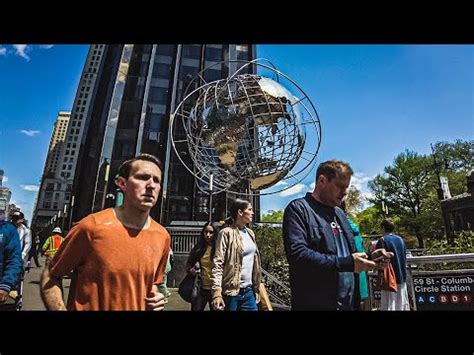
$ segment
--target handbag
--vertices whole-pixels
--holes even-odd
[[[384,290],[384,291],[397,292],[398,290],[396,278],[394,270],[391,261],[388,266],[383,270],[379,270],[376,277],[375,290],[379,291]],[[381,240],[382,242],[382,247],[385,248],[385,244],[382,236]]]
[[[190,273],[189,272],[181,282],[178,288],[178,293],[185,302],[191,303],[199,297],[200,292],[200,276],[197,272],[195,276]]]

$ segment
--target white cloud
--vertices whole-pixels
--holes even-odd
[[[37,130],[22,130],[19,132],[21,132],[28,136],[33,137],[41,132]]]
[[[48,44],[50,45],[40,45],[39,47],[43,49],[49,49],[53,47],[55,45]]]
[[[8,181],[8,177],[7,176],[3,176],[3,182],[7,182]]]
[[[300,193],[306,190],[307,188],[308,187],[304,184],[299,183],[292,187],[287,190],[283,191],[280,193],[279,194],[280,197],[284,197],[289,196]]]
[[[13,46],[16,50],[16,55],[18,55],[22,57],[28,61],[30,60],[30,58],[26,53],[26,51],[29,51],[31,47],[27,46],[29,45],[21,44],[13,45]]]
[[[0,55],[2,55],[6,56],[7,54],[7,49],[4,47],[0,47]]]
[[[311,193],[314,189],[316,184],[315,182],[312,182],[309,187],[310,187],[310,188]]]
[[[24,190],[31,191],[35,191],[35,192],[39,190],[39,185],[21,185],[21,186]]]
[[[278,182],[273,186],[285,186],[289,184],[285,181],[282,180]]]
[[[351,185],[355,186],[359,191],[368,191],[367,188],[367,182],[372,179],[372,178],[362,173],[356,172],[352,177],[351,181]]]

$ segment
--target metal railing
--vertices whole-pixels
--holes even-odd
[[[194,246],[199,240],[201,231],[201,228],[183,227],[167,227],[168,232],[170,233],[171,239],[171,247],[174,254],[189,254]]]
[[[273,275],[266,270],[262,269],[262,275],[264,279],[268,295],[272,304],[274,308],[278,308],[282,310],[290,310],[290,305],[288,301],[279,296],[274,292],[268,286],[272,284],[276,284],[284,293],[291,294],[291,289]]]

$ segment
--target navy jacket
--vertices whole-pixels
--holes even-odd
[[[337,257],[337,248],[330,224],[322,215],[319,207],[311,194],[307,193],[305,197],[294,200],[288,205],[284,212],[283,235],[285,251],[289,264],[292,310],[336,310],[339,279],[339,272],[354,272],[354,264],[352,256],[342,257]],[[346,239],[351,254],[356,252],[353,233],[343,209],[335,208],[336,217]],[[357,309],[360,300],[358,274],[355,274],[354,309]]]
[[[16,283],[19,277],[21,270],[23,261],[22,260],[22,253],[19,235],[15,226],[11,223],[7,221],[0,221],[0,289],[5,291],[10,292],[13,287]]]
[[[397,284],[401,284],[406,282],[406,251],[405,244],[403,240],[400,236],[393,234],[388,234],[383,237],[383,243],[380,238],[376,245],[376,248],[384,248],[388,251],[394,253],[394,257],[390,258],[390,262],[394,270],[395,275]]]

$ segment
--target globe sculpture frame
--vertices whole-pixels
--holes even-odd
[[[282,192],[291,188],[303,181],[314,168],[321,143],[321,125],[315,106],[298,84],[274,67],[272,63],[265,59],[256,59],[251,61],[231,60],[216,63],[199,72],[189,83],[180,102],[171,116],[169,134],[173,149],[181,163],[198,181],[198,187],[209,194],[212,202],[212,195],[225,191],[238,195],[267,195]],[[205,81],[206,71],[222,65],[239,67],[234,73],[227,78],[212,81]],[[248,71],[257,73],[256,68],[268,75],[244,73]],[[282,79],[288,84],[281,84]]]

